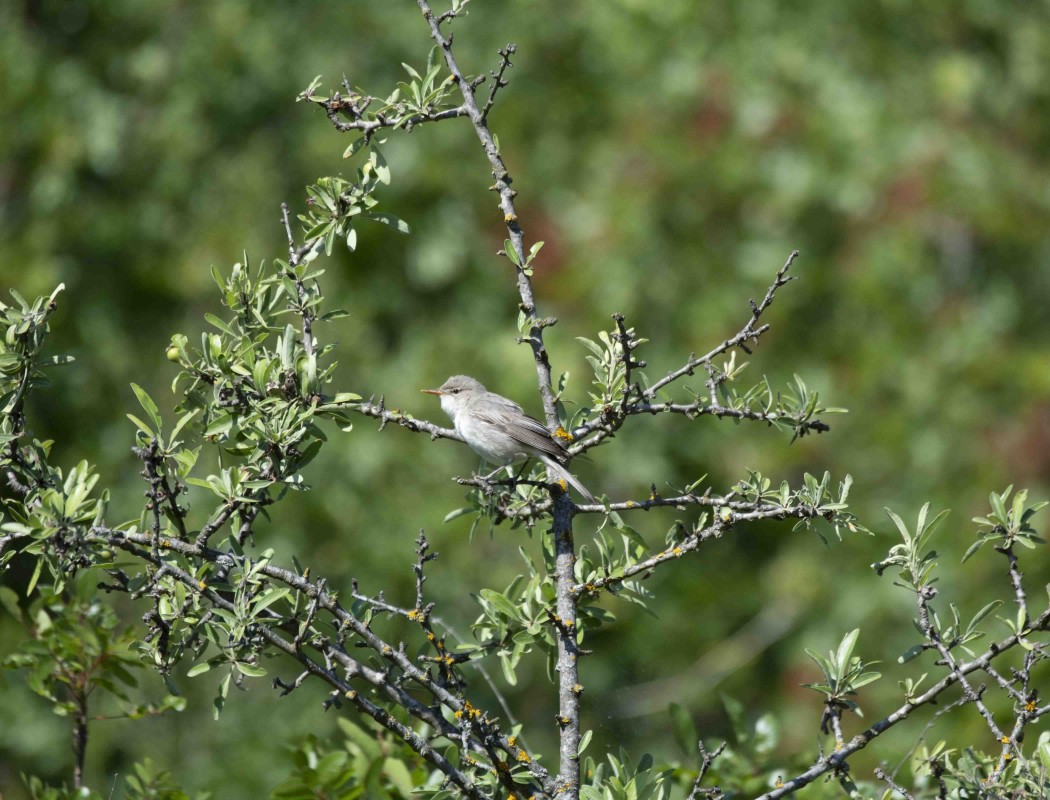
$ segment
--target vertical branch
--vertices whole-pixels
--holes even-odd
[[[517,260],[516,272],[517,284],[521,301],[520,309],[532,322],[527,339],[532,349],[547,424],[553,431],[559,423],[551,378],[551,367],[543,339],[543,328],[538,317],[531,281],[525,270],[527,258],[524,246],[524,233],[519,223],[514,201],[517,192],[511,188],[512,179],[501,156],[486,119],[490,105],[483,110],[478,106],[475,90],[477,83],[465,78],[452,52],[452,35],[445,36],[440,29],[441,17],[434,14],[427,0],[417,0],[418,5],[429,24],[432,38],[441,49],[447,66],[454,78],[464,100],[463,104],[490,163],[495,183],[492,188],[499,193],[500,203],[512,248]],[[499,74],[495,78],[498,88],[505,68],[501,67]],[[506,62],[513,51],[509,45],[505,54],[501,54]]]
[[[88,737],[87,698],[83,691],[73,688],[75,709],[73,722],[72,741],[74,760],[74,788],[78,790],[84,788],[83,779],[84,767]]]
[[[286,233],[288,244],[290,268],[287,275],[295,284],[301,309],[303,340],[304,348],[308,357],[313,359],[314,353],[314,341],[312,331],[313,313],[307,305],[309,298],[309,293],[301,277],[296,273],[295,269],[301,262],[302,257],[309,249],[296,248],[289,218],[289,211],[287,203],[281,203],[282,223]]]
[[[543,340],[543,329],[553,321],[539,319],[530,277],[525,268],[528,262],[524,246],[524,233],[519,223],[514,201],[517,192],[511,188],[512,180],[486,121],[491,102],[479,109],[475,94],[477,83],[464,76],[452,52],[452,35],[445,36],[439,27],[444,17],[435,16],[427,0],[416,0],[430,27],[432,38],[441,49],[445,62],[463,97],[463,104],[490,163],[495,183],[492,188],[498,192],[511,247],[515,253],[517,285],[521,301],[520,309],[532,321],[527,339],[532,349],[547,426],[553,430],[560,424],[552,385],[550,361]],[[572,526],[573,504],[566,491],[554,496],[552,535],[554,539],[557,626],[559,633],[558,647],[560,755],[557,797],[578,799],[580,788],[579,751],[580,733],[580,692],[578,661],[576,598],[572,591],[574,583],[575,549]],[[490,101],[498,89],[513,49],[509,47],[501,55],[503,61]]]
[[[554,497],[552,534],[554,538],[555,562],[556,602],[558,641],[559,710],[557,719],[560,735],[557,798],[578,798],[580,787],[579,750],[580,738],[580,696],[583,688],[579,681],[578,659],[581,653],[577,640],[577,598],[572,590],[574,583],[575,551],[572,524],[573,505],[567,491],[558,493]]]
[[[720,788],[716,787],[705,789],[700,786],[714,762],[726,749],[728,743],[724,742],[711,752],[706,749],[702,740],[698,740],[698,749],[702,759],[701,765],[689,795],[685,800],[696,800],[703,796],[712,797],[718,800],[723,796]]]

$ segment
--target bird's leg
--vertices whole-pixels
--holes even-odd
[[[521,479],[527,468],[531,460],[527,458],[523,463],[521,469],[514,475],[509,464],[499,468],[489,475],[485,480],[491,480],[497,473],[506,468],[510,476],[507,480],[499,481],[497,483],[504,485],[516,486]]]
[[[489,473],[485,475],[479,477],[483,480],[488,483],[492,483],[494,478],[504,469],[505,465],[496,467],[496,469]]]
[[[513,487],[517,485],[525,473],[531,459],[526,459],[523,463],[521,469],[515,474],[512,473],[510,464],[500,466],[488,474],[475,476],[489,485],[509,486]],[[506,468],[511,476],[504,480],[495,480],[499,473]]]

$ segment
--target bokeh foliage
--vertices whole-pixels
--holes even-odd
[[[795,481],[805,471],[855,475],[852,503],[869,527],[888,534],[881,506],[954,508],[940,535],[966,551],[989,490],[1015,483],[1045,497],[1050,471],[1050,353],[1045,299],[1050,291],[1050,28],[1046,5],[989,2],[720,4],[644,0],[495,3],[476,1],[456,32],[459,58],[474,73],[495,67],[497,46],[519,44],[511,83],[490,119],[516,177],[522,225],[545,244],[534,279],[540,307],[562,319],[547,335],[556,372],[585,375],[579,336],[594,337],[619,310],[644,338],[653,376],[733,332],[788,251],[799,248],[801,281],[786,288],[769,314],[774,327],[747,368],[781,386],[796,372],[851,414],[834,418],[832,433],[789,443],[789,435],[707,420],[660,419],[618,436],[616,472],[580,472],[586,483],[625,497],[684,473],[727,487],[749,468]],[[94,462],[131,517],[142,493],[124,411],[135,409],[132,380],[163,402],[175,371],[163,355],[172,332],[199,337],[203,312],[219,310],[209,267],[281,256],[280,201],[304,210],[303,186],[342,169],[346,143],[317,111],[291,102],[317,73],[383,94],[430,46],[414,3],[373,2],[268,4],[229,0],[191,6],[160,0],[39,1],[0,6],[0,283],[30,296],[68,286],[53,324],[54,352],[77,356],[29,407],[35,434],[55,440],[54,463]],[[892,658],[912,610],[864,567],[884,553],[889,537],[824,547],[782,525],[721,542],[695,560],[656,577],[660,618],[638,627],[628,607],[596,647],[619,655],[585,665],[596,737],[639,751],[666,730],[669,702],[686,705],[706,738],[730,730],[718,691],[780,716],[787,750],[809,746],[819,707],[797,685],[817,678],[803,648],[825,652],[856,626]],[[443,124],[392,137],[384,152],[396,178],[382,202],[413,228],[410,238],[362,227],[356,254],[339,253],[324,278],[329,299],[352,314],[330,324],[344,383],[416,414],[438,415],[415,390],[464,371],[537,410],[528,350],[514,344],[516,298],[505,261],[495,257],[502,235],[483,158],[466,127]],[[505,586],[521,569],[516,553],[522,535],[502,527],[468,541],[466,521],[440,522],[463,498],[449,478],[475,466],[465,449],[358,423],[344,446],[330,446],[313,465],[313,493],[277,511],[264,545],[325,567],[332,579],[368,576],[374,587],[409,590],[414,531],[426,526],[446,570]],[[336,733],[335,719],[257,687],[213,726],[207,702],[193,703],[181,719],[109,724],[92,739],[95,785],[145,753],[190,789],[246,798],[269,790],[293,768],[273,757],[273,717],[289,739]],[[67,771],[67,732],[16,679],[0,675],[0,787],[17,786],[19,770],[61,776]],[[477,607],[451,591],[441,613],[465,633]],[[979,583],[987,577],[978,558],[957,570],[958,581]],[[544,679],[539,665],[519,677],[518,692]],[[219,744],[237,753],[212,764],[203,756]],[[12,620],[0,617],[0,642],[18,634]],[[569,396],[585,402],[584,380],[569,380]],[[654,511],[651,536],[668,528]],[[535,719],[550,719],[551,709],[536,703]]]

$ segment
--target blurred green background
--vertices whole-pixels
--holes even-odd
[[[861,695],[869,722],[900,703],[895,681],[933,668],[894,660],[914,639],[909,596],[866,568],[892,543],[883,505],[913,520],[923,500],[954,511],[939,537],[945,572],[942,593],[970,614],[994,596],[1010,597],[1001,566],[991,557],[957,566],[990,491],[1014,482],[1045,498],[1050,475],[1050,28],[1049,4],[969,0],[696,4],[691,0],[475,1],[455,27],[459,63],[472,75],[496,67],[496,48],[516,41],[515,68],[490,120],[513,175],[526,239],[546,241],[534,282],[541,311],[560,317],[547,340],[556,372],[570,372],[568,398],[586,403],[585,352],[573,337],[595,336],[618,310],[651,342],[641,354],[656,377],[735,332],[792,248],[801,250],[796,281],[780,292],[746,376],[785,386],[795,372],[849,415],[830,418],[832,433],[795,442],[773,430],[705,419],[639,418],[577,471],[591,488],[624,500],[703,475],[720,491],[752,469],[797,483],[805,470],[854,476],[856,512],[878,534],[830,546],[781,524],[741,530],[653,577],[655,620],[613,600],[618,622],[593,639],[583,672],[594,749],[622,742],[632,752],[682,759],[668,733],[667,703],[686,705],[706,739],[727,735],[719,692],[737,696],[752,714],[772,709],[783,724],[783,752],[813,752],[821,704],[798,684],[818,677],[802,648],[825,650],[860,625],[859,654],[883,661],[884,678]],[[429,50],[426,28],[413,2],[39,0],[0,4],[0,284],[31,296],[65,281],[51,349],[77,357],[30,406],[33,431],[55,441],[56,464],[90,459],[113,489],[115,518],[137,517],[142,489],[131,447],[132,379],[173,408],[165,346],[173,332],[200,335],[203,312],[220,310],[208,268],[281,256],[280,201],[302,208],[306,183],[353,168],[340,157],[351,140],[294,97],[319,72],[333,88],[344,73],[365,91],[384,96]],[[507,262],[494,256],[504,237],[487,164],[468,123],[459,120],[390,136],[385,152],[395,176],[380,207],[409,221],[412,236],[365,226],[356,254],[338,250],[323,280],[331,304],[353,314],[318,331],[339,346],[338,390],[385,394],[388,404],[445,423],[436,403],[416,391],[463,371],[539,411],[530,352],[514,343],[517,296]],[[506,526],[467,539],[468,519],[441,524],[464,494],[450,479],[477,466],[466,448],[361,421],[349,435],[338,432],[309,471],[316,491],[282,504],[258,538],[345,586],[357,575],[364,590],[409,599],[413,537],[424,527],[440,554],[428,584],[441,617],[465,634],[476,612],[467,590],[505,586],[520,569],[519,544],[535,553],[537,540]],[[88,781],[102,791],[135,759],[148,754],[191,789],[229,798],[259,797],[289,771],[285,742],[336,730],[317,685],[282,700],[260,679],[213,724],[208,676],[179,682],[194,700],[183,715],[94,726]],[[68,728],[11,673],[0,675],[0,792],[20,797],[20,771],[69,780]],[[555,698],[538,657],[508,694],[535,748],[551,741]],[[858,763],[900,758],[917,736],[915,727],[872,748]],[[631,522],[657,545],[675,515],[651,513]],[[1041,549],[1024,564],[1035,588],[1050,578]],[[0,653],[20,635],[11,619],[0,616]],[[978,716],[966,708],[954,727],[965,730]]]

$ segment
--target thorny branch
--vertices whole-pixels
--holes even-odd
[[[606,587],[618,584],[635,576],[649,573],[662,563],[679,558],[688,553],[696,550],[708,540],[720,538],[735,524],[766,519],[811,518],[824,516],[819,510],[806,506],[786,507],[771,507],[742,512],[734,512],[702,529],[695,530],[678,543],[674,544],[642,561],[625,568],[621,573],[592,580],[584,584],[574,584],[572,590],[575,595],[592,594]]]
[[[531,345],[547,426],[553,431],[560,425],[551,378],[551,366],[543,338],[544,325],[539,320],[531,280],[525,266],[528,262],[524,245],[524,235],[514,203],[516,191],[511,188],[511,178],[487,123],[488,103],[483,110],[478,107],[475,92],[477,84],[463,76],[452,50],[452,35],[443,34],[440,27],[442,19],[434,14],[427,0],[416,0],[430,27],[431,37],[441,49],[446,65],[453,76],[463,98],[463,103],[492,168],[495,183],[492,188],[499,193],[501,208],[515,255],[517,283],[521,302],[519,308],[532,321],[527,339]],[[576,557],[572,526],[573,504],[567,493],[560,492],[553,495],[552,524],[551,535],[554,541],[556,605],[561,624],[558,641],[559,710],[557,720],[560,733],[560,760],[558,776],[558,795],[574,798],[579,797],[580,779],[579,753],[580,733],[580,713],[579,650],[576,640],[577,609],[572,587]],[[489,96],[492,100],[499,88],[513,48],[509,46],[501,55],[503,62]]]
[[[913,714],[916,710],[938,701],[946,690],[958,683],[961,678],[979,670],[983,671],[996,658],[1018,646],[1023,636],[1016,633],[992,644],[980,655],[970,661],[956,664],[954,670],[924,693],[911,699],[890,714],[855,736],[836,751],[822,756],[805,771],[774,789],[759,796],[756,800],[773,800],[790,795],[822,776],[841,767],[850,756],[867,746],[870,742]],[[1050,629],[1050,606],[1048,606],[1037,619],[1032,622],[1030,629],[1044,631]],[[1040,709],[1032,713],[1037,714],[1044,709]]]
[[[717,787],[702,788],[702,783],[715,760],[723,753],[727,746],[727,741],[720,744],[713,752],[707,750],[702,741],[698,741],[698,749],[701,756],[701,765],[687,800],[699,800],[702,796],[718,800],[723,796],[721,789]]]
[[[763,300],[758,304],[750,300],[751,317],[739,332],[708,353],[698,358],[691,357],[682,367],[669,373],[663,378],[655,382],[643,392],[643,397],[650,398],[655,397],[656,393],[665,386],[685,375],[691,375],[696,368],[709,363],[717,356],[735,347],[739,347],[747,353],[752,354],[747,342],[757,343],[760,336],[769,329],[768,323],[755,328],[759,319],[772,303],[779,288],[795,278],[787,274],[799,254],[797,250],[791,253],[783,266],[778,271],[774,281],[769,287]]]
[[[444,428],[434,423],[407,415],[396,409],[387,409],[382,395],[378,400],[373,399],[367,402],[332,403],[325,408],[341,408],[353,411],[360,414],[380,420],[380,430],[384,429],[388,423],[392,423],[414,432],[428,433],[432,439],[444,438],[462,442],[462,438],[454,429]]]
[[[523,267],[527,262],[523,231],[520,225],[514,201],[517,192],[511,188],[512,179],[487,123],[488,106],[483,110],[478,107],[475,82],[464,76],[452,51],[452,34],[445,35],[441,30],[441,15],[435,15],[427,0],[417,0],[418,5],[429,25],[432,39],[440,47],[446,64],[463,98],[463,108],[469,117],[490,164],[495,182],[492,188],[499,193],[501,209],[517,262],[516,271],[521,311],[534,321],[527,338],[532,348],[548,428],[555,429],[559,422],[551,378],[551,367],[543,339],[543,326],[538,324],[538,314],[530,278]],[[490,92],[490,99],[503,82],[502,77],[509,64],[509,57],[516,49],[512,44],[499,53],[503,60],[495,85]]]
[[[201,562],[217,564],[230,559],[243,570],[251,568],[309,598],[311,607],[329,612],[337,629],[355,635],[371,650],[379,654],[408,679],[431,693],[438,702],[455,712],[463,713],[466,707],[463,699],[434,681],[429,672],[415,665],[400,647],[394,647],[382,640],[369,625],[347,611],[325,587],[323,579],[313,581],[296,573],[272,564],[172,539],[158,539],[151,534],[120,531],[97,526],[92,532],[92,541],[123,550],[164,569],[177,580],[216,607],[232,611],[234,605],[218,591],[174,564],[166,555],[169,551]],[[266,625],[257,625],[256,632],[280,650],[297,659],[308,672],[321,678],[357,707],[396,733],[424,757],[455,779],[439,761],[430,757],[431,748],[404,726],[392,727],[386,722],[397,722],[389,715],[360,696],[348,682],[350,678],[361,678],[388,695],[389,699],[448,738],[459,741],[461,731],[415,699],[392,678],[389,670],[377,671],[350,657],[340,642],[323,636],[309,638],[309,646],[345,669],[345,678],[312,660],[303,646],[307,640],[300,635],[298,623],[283,618],[271,611],[268,616],[290,635],[290,639],[283,638]],[[499,724],[486,718],[474,719],[472,744],[488,752],[497,747],[529,766],[529,770],[546,793],[554,786],[548,774],[523,750],[500,733]],[[417,618],[416,609],[401,609],[364,596],[355,591],[351,596],[390,613],[397,613],[409,619]]]
[[[305,252],[301,252],[295,244],[289,219],[289,211],[287,203],[281,203],[282,221],[287,236],[289,255],[289,269],[286,274],[288,278],[294,282],[296,288],[298,305],[296,309],[302,320],[302,332],[303,344],[308,358],[315,358],[315,344],[312,329],[314,318],[314,313],[309,303],[311,292],[300,275],[296,271]]]
[[[874,771],[875,776],[880,780],[884,781],[892,790],[907,800],[915,800],[914,796],[896,782],[886,773],[882,767],[877,767]]]
[[[551,515],[556,595],[551,617],[558,632],[560,762],[557,778],[550,775],[528,752],[501,732],[499,723],[474,709],[463,695],[464,682],[455,669],[465,659],[450,653],[431,623],[433,607],[424,600],[424,565],[435,557],[422,531],[417,541],[415,606],[403,608],[353,589],[348,596],[370,610],[366,621],[345,609],[324,582],[242,555],[210,548],[209,539],[236,516],[242,521],[236,538],[243,544],[266,498],[265,491],[222,505],[193,540],[177,498],[182,488],[158,469],[162,459],[155,442],[138,452],[144,463],[152,523],[145,533],[93,525],[85,542],[126,552],[151,566],[148,585],[130,595],[156,597],[161,580],[172,579],[212,608],[235,613],[228,588],[219,582],[213,587],[180,565],[185,562],[214,565],[213,575],[224,576],[233,568],[255,571],[306,599],[305,618],[284,617],[270,607],[252,633],[298,662],[301,671],[290,683],[275,678],[274,685],[288,694],[313,674],[331,687],[331,705],[346,700],[409,744],[469,798],[487,797],[466,771],[467,751],[484,754],[498,768],[502,752],[526,767],[535,787],[546,797],[578,797],[581,779],[579,764],[581,686],[578,668],[577,605],[580,599],[649,573],[661,564],[696,549],[740,523],[766,519],[831,517],[833,513],[803,505],[786,507],[690,493],[615,503],[574,505],[566,492],[553,491],[547,500],[496,511],[506,517],[527,518]],[[845,743],[839,706],[830,706],[825,718],[838,746],[795,778],[760,796],[759,800],[785,797],[830,772],[849,786],[847,758],[921,707],[937,702],[943,692],[958,683],[964,695],[959,704],[973,703],[1004,747],[991,779],[1000,775],[1022,739],[1025,725],[1050,711],[1050,706],[1036,707],[1037,692],[1029,684],[1035,655],[1026,654],[1024,667],[1009,679],[992,666],[993,660],[1020,644],[1026,632],[1050,629],[1050,606],[1032,622],[1015,554],[1009,546],[1004,552],[1024,628],[968,662],[958,662],[930,619],[933,590],[918,593],[919,627],[950,672],[939,683]],[[555,321],[538,317],[510,176],[488,127],[488,118],[517,48],[512,44],[501,50],[486,100],[479,106],[476,91],[485,78],[465,78],[452,53],[452,36],[440,30],[456,13],[434,14],[427,0],[417,0],[464,101],[460,106],[431,113],[365,117],[373,98],[359,95],[344,81],[345,93],[317,101],[338,131],[360,131],[367,142],[377,130],[468,116],[489,160],[514,255],[521,309],[530,321],[529,336],[548,427],[559,424],[543,330]],[[630,415],[669,413],[774,422],[774,414],[721,406],[717,389],[728,378],[714,366],[714,359],[736,347],[748,353],[770,326],[759,321],[789,277],[796,250],[777,273],[761,302],[750,301],[750,317],[738,332],[702,356],[690,355],[685,364],[644,389],[632,380],[632,370],[646,365],[633,359],[634,343],[621,314],[614,315],[626,375],[620,398],[577,429],[571,456],[587,451],[613,435]],[[574,514],[708,505],[719,510],[715,523],[694,529],[680,541],[618,573],[575,584]],[[282,203],[282,221],[288,240],[289,268],[285,276],[295,284],[294,309],[302,320],[302,339],[307,358],[315,357],[313,288],[296,270],[317,242],[295,245],[287,206]],[[422,667],[371,629],[371,612],[399,615],[420,625],[436,655],[420,657]],[[384,399],[328,404],[316,395],[321,408],[343,408],[417,432],[462,441],[456,431],[385,408]],[[463,744],[460,765],[450,763],[434,746],[353,687],[360,680],[444,738]],[[967,676],[979,670],[986,674],[1020,706],[1008,735],[1002,731]],[[698,369],[707,371],[708,398],[688,403],[656,402],[659,391]],[[709,753],[700,742],[702,764],[688,798],[721,796],[720,789],[700,786],[725,744]],[[344,644],[348,636],[382,658],[378,669],[350,656]],[[7,474],[9,485],[22,496],[35,491],[24,470]],[[20,420],[28,373],[6,413]],[[880,768],[874,774],[903,798],[913,797]],[[320,631],[322,613],[329,617],[337,632],[334,638]],[[177,538],[162,535],[161,515],[171,518]],[[516,787],[508,771],[497,770],[503,787],[510,793]],[[829,430],[820,420],[809,420],[801,432]],[[485,490],[508,482],[462,480]],[[277,461],[271,459],[263,479],[276,479]],[[0,552],[19,536],[12,534],[0,538]],[[433,706],[416,699],[421,688],[433,698]],[[447,722],[439,707],[451,711],[460,723]],[[549,486],[540,482],[514,479],[509,484]],[[11,458],[26,458],[13,442]],[[438,665],[437,679],[426,664]],[[152,623],[161,624],[157,608]]]
[[[345,677],[341,677],[335,670],[321,665],[292,640],[283,637],[267,625],[258,625],[253,631],[272,646],[299,661],[306,671],[320,678],[334,689],[333,701],[337,703],[344,699],[397,735],[441,771],[469,797],[480,800],[486,796],[476,788],[470,778],[449,762],[426,741],[379,706],[362,696],[349,682],[352,677],[362,678],[388,695],[390,700],[449,737],[454,737],[458,733],[453,726],[419,702],[389,678],[389,673],[376,671],[349,657],[342,646],[328,640],[311,644],[321,650],[326,659],[337,662],[343,667]],[[232,612],[237,611],[230,601],[184,570],[152,553],[157,544],[151,535],[128,533],[106,529],[95,529],[96,542],[116,547],[158,567],[163,566],[179,582],[214,606]],[[178,551],[213,561],[221,555],[214,551],[193,553],[197,546],[168,540],[168,544]],[[369,645],[393,661],[408,659],[372,634]],[[332,612],[336,604],[322,589],[315,596],[315,602]],[[290,585],[307,583],[296,575]],[[365,626],[358,623],[355,631],[360,636]],[[414,677],[419,681],[420,671],[408,662],[418,674]],[[277,683],[276,686],[287,688],[287,684]]]
[[[497,70],[491,73],[493,81],[490,87],[488,96],[481,111],[482,122],[487,122],[488,114],[495,102],[496,97],[500,90],[510,84],[504,78],[505,73],[512,65],[510,59],[517,49],[516,45],[508,44],[506,48],[498,50],[500,58],[500,64]]]
[[[351,87],[348,81],[343,80],[344,95],[336,91],[330,98],[311,100],[323,109],[334,127],[341,132],[361,131],[367,143],[378,130],[386,128],[403,128],[408,132],[418,125],[466,116],[469,110],[464,106],[425,113],[410,113],[387,116],[378,112],[373,119],[366,118],[365,113],[375,98],[360,94]],[[311,99],[305,91],[299,98],[306,100]]]
[[[768,324],[757,325],[760,318],[773,302],[777,291],[793,279],[788,273],[799,253],[794,250],[779,270],[761,302],[750,301],[751,315],[738,332],[701,356],[691,355],[684,365],[644,389],[631,384],[629,371],[622,401],[618,406],[601,409],[599,414],[586,422],[574,431],[577,441],[568,450],[575,456],[600,444],[615,433],[628,415],[640,414],[677,413],[692,417],[705,415],[771,422],[770,415],[757,412],[729,409],[719,403],[714,389],[726,378],[713,367],[713,359],[737,347],[751,354],[749,343],[754,345],[769,328]],[[710,374],[707,384],[711,392],[709,405],[700,399],[690,404],[659,403],[653,402],[659,391],[683,376],[692,375],[697,368],[706,368]],[[818,432],[828,431],[828,425],[815,419],[807,427]],[[629,359],[629,349],[624,342],[625,358]],[[621,328],[622,320],[616,320]]]

